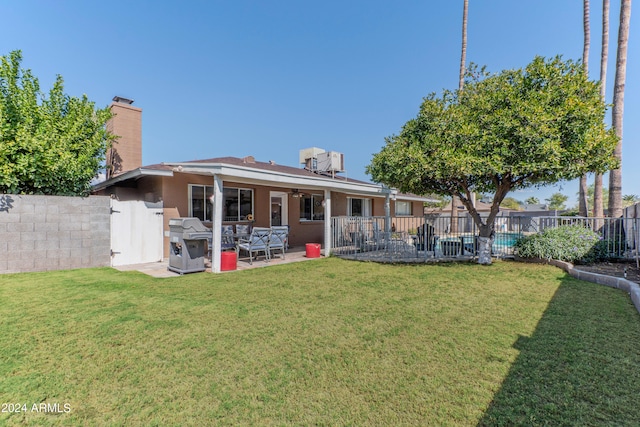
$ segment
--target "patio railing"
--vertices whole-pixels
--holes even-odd
[[[366,260],[395,261],[424,260],[444,258],[465,258],[477,256],[477,244],[478,228],[468,215],[460,215],[457,220],[457,227],[452,227],[451,215],[429,214],[419,217],[357,217],[341,216],[331,218],[331,235],[332,253],[338,256]],[[638,249],[640,218],[597,218],[546,216],[501,216],[496,218],[494,238],[492,246],[492,256],[500,258],[514,256],[513,246],[518,238],[563,225],[578,225],[596,231],[606,243],[610,258],[632,259],[638,255]]]

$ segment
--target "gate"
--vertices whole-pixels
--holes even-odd
[[[163,261],[163,203],[149,203],[141,201],[119,201],[112,198],[111,203],[111,265],[116,266]]]

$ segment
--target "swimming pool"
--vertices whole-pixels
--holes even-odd
[[[439,239],[437,249],[441,251],[445,256],[450,255],[457,255],[460,251],[460,243],[462,241],[466,252],[473,252],[475,235],[473,234],[465,234],[458,237],[446,237]],[[499,255],[509,255],[513,254],[513,248],[517,239],[523,235],[517,232],[497,232],[494,236],[492,247],[492,253]]]

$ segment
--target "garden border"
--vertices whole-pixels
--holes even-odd
[[[628,293],[637,311],[640,315],[640,286],[636,283],[623,278],[596,273],[584,271],[576,268],[572,263],[568,262],[550,259],[530,259],[516,258],[520,261],[549,264],[562,269],[575,278],[586,281],[622,290]]]

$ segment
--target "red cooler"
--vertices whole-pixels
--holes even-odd
[[[222,251],[221,254],[221,265],[220,267],[221,271],[231,271],[237,269],[237,255],[235,251]]]
[[[319,258],[320,256],[321,245],[318,243],[307,243],[306,246],[306,257],[309,258]]]

